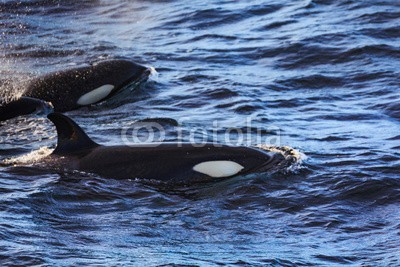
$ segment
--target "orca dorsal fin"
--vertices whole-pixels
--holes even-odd
[[[81,151],[97,147],[99,145],[89,138],[86,133],[82,130],[80,126],[76,124],[73,120],[66,116],[60,113],[54,112],[55,113],[50,113],[47,117],[53,122],[56,128],[58,136],[57,146],[53,153],[54,154],[62,155],[67,154],[75,154]]]

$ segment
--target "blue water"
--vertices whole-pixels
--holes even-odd
[[[226,131],[233,130],[229,140],[237,138],[234,131],[248,131],[243,142],[254,145],[268,143],[281,147],[287,146],[305,155],[301,164],[277,173],[236,178],[211,184],[180,188],[163,188],[133,180],[117,181],[82,173],[61,173],[36,168],[33,164],[0,167],[0,265],[61,266],[341,266],[400,266],[400,94],[400,3],[395,0],[379,0],[217,1],[142,0],[122,1],[58,1],[42,0],[4,1],[0,4],[0,86],[3,99],[18,96],[32,77],[102,59],[124,57],[155,68],[159,72],[144,85],[107,103],[67,113],[79,123],[93,139],[102,144],[122,144],[121,130],[132,127],[137,120],[162,118],[166,141],[211,139],[226,142]],[[16,159],[32,161],[56,144],[55,128],[45,118],[25,117],[16,119],[0,126],[0,160]]]

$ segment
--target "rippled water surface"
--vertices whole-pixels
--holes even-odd
[[[102,59],[124,57],[155,68],[159,74],[139,88],[107,103],[67,113],[98,142],[105,144],[121,144],[121,129],[132,127],[136,120],[159,119],[166,130],[165,141],[200,139],[226,141],[226,131],[231,130],[230,139],[239,138],[233,133],[248,130],[243,141],[256,145],[267,143],[291,147],[304,154],[302,164],[277,173],[240,177],[216,183],[176,188],[165,188],[132,180],[110,180],[88,174],[55,172],[30,166],[0,166],[0,265],[72,266],[83,265],[110,266],[175,266],[179,265],[210,266],[400,266],[400,260],[400,50],[400,3],[396,0],[213,1],[143,0],[121,1],[64,1],[36,0],[14,1],[2,0],[0,4],[0,83],[2,98],[17,97],[32,77]],[[31,160],[53,147],[56,141],[55,129],[45,118],[22,117],[0,125],[0,157],[2,161],[22,156]]]

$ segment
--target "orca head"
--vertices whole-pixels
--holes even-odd
[[[128,60],[118,59],[120,60],[112,60],[102,61],[92,64],[89,72],[95,75],[91,78],[96,80],[98,84],[94,87],[91,88],[78,98],[76,104],[80,106],[85,106],[99,102],[111,97],[127,86],[132,84],[137,85],[147,80],[151,72],[151,69]]]
[[[31,97],[51,102],[54,106],[54,110],[58,112],[68,111],[103,101],[113,96],[129,85],[137,85],[146,80],[149,76],[151,72],[151,68],[146,67],[128,60],[120,59],[100,61],[91,65],[68,69],[46,74],[32,80],[27,86],[23,94],[24,96]]]
[[[52,154],[59,155],[67,155],[71,154],[73,155],[77,155],[94,148],[100,146],[88,137],[86,133],[70,118],[60,113],[55,112],[50,114],[46,117],[53,122],[56,128],[58,137],[57,146]]]
[[[277,168],[284,159],[283,155],[279,153],[272,152],[253,147],[242,146],[234,148],[232,146],[229,151],[227,158],[233,160],[233,162],[229,162],[228,166],[232,173],[236,170],[236,173],[232,175],[245,175],[255,173],[264,173],[269,172]],[[237,164],[233,164],[234,161]]]
[[[213,178],[224,178],[255,173],[264,173],[274,169],[281,163],[284,158],[280,153],[272,152],[253,147],[241,146],[234,146],[220,145],[214,148],[214,144],[210,144],[203,153],[206,157],[201,157],[202,153],[198,153],[198,156],[192,168],[195,173],[201,173]]]
[[[24,115],[34,114],[39,115],[46,115],[53,112],[53,105],[49,102],[38,99],[24,96],[12,101],[4,104],[5,105],[0,106],[0,121],[4,121],[12,118]]]

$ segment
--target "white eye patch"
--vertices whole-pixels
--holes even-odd
[[[97,102],[103,99],[109,95],[114,88],[114,85],[108,84],[106,84],[91,91],[83,95],[78,99],[77,104],[83,106],[92,104]]]
[[[211,177],[216,178],[228,177],[236,174],[240,172],[244,167],[241,165],[235,162],[231,161],[206,161],[208,162],[203,162],[198,164],[193,167],[193,170],[200,173],[205,174]]]

